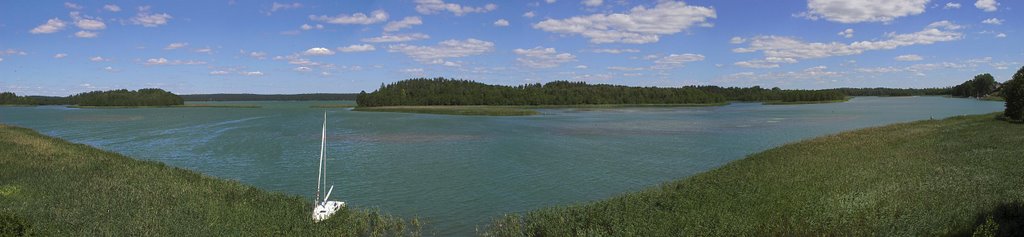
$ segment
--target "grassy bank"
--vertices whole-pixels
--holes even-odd
[[[521,214],[512,214],[495,220],[483,234],[494,236],[587,236],[776,235],[798,236],[819,235],[927,235],[972,234],[987,214],[1007,212],[1000,206],[1018,206],[1024,195],[1024,126],[995,120],[991,114],[922,121],[859,130],[821,137],[786,145],[755,154],[711,171],[643,190],[592,203],[542,209]]]
[[[185,104],[183,105],[157,106],[90,106],[70,105],[65,107],[72,108],[95,109],[109,109],[132,108],[260,108],[263,106],[255,105],[229,104]]]
[[[371,210],[345,209],[326,221],[314,225],[311,220],[311,199],[263,191],[237,182],[217,179],[186,170],[150,161],[142,161],[87,146],[41,135],[29,129],[0,125],[0,226],[27,226],[27,233],[43,236],[121,236],[132,235],[147,236],[158,235],[181,236],[254,236],[277,235],[306,236],[395,236],[419,234],[418,220],[407,221]]]
[[[434,114],[455,115],[471,115],[494,116],[523,116],[540,114],[537,111],[518,107],[508,106],[384,106],[382,107],[355,107],[353,111],[380,112],[391,112],[414,113]]]

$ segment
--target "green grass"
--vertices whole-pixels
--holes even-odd
[[[382,107],[355,107],[353,111],[380,112],[422,113],[429,114],[460,115],[502,116],[526,116],[539,114],[538,111],[509,106],[384,106]]]
[[[27,233],[43,236],[145,236],[159,235],[180,236],[259,236],[280,235],[303,236],[391,236],[418,235],[421,229],[418,219],[407,221],[375,211],[346,208],[324,222],[313,224],[311,218],[311,199],[264,191],[238,182],[218,179],[151,161],[141,161],[113,153],[39,134],[29,129],[0,125],[0,232],[17,227],[28,227]]]
[[[767,235],[803,236],[818,235],[923,235],[928,236],[972,233],[991,229],[992,225],[980,225],[979,218],[999,206],[1024,201],[1024,125],[999,121],[992,114],[955,117],[943,120],[929,120],[864,129],[811,139],[767,150],[704,173],[643,190],[595,202],[548,208],[498,218],[481,234],[491,236],[665,236],[698,235],[754,236]]]
[[[134,108],[260,108],[263,106],[255,105],[231,104],[185,104],[183,105],[159,106],[91,106],[69,105],[65,107],[70,108],[95,109],[111,109]]]

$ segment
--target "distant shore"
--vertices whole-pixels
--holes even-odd
[[[183,105],[154,106],[91,106],[69,105],[65,107],[69,108],[96,109],[113,109],[136,108],[262,108],[262,106],[256,105],[230,104],[185,104]]]

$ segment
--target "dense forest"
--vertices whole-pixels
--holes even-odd
[[[991,74],[986,73],[975,76],[974,78],[952,88],[950,94],[955,97],[969,97],[982,98],[995,92],[999,89],[1000,85]]]
[[[357,99],[357,105],[366,107],[408,105],[570,105],[593,104],[706,104],[723,103],[727,101],[776,101],[787,102],[844,100],[847,96],[837,91],[823,90],[783,90],[778,88],[766,89],[758,87],[743,88],[735,87],[701,86],[690,86],[679,88],[635,87],[617,85],[591,84],[579,82],[556,81],[543,84],[528,84],[516,86],[490,85],[472,81],[440,78],[420,78],[401,81],[386,85],[371,93],[361,92]]]
[[[634,87],[611,85],[591,85],[581,82],[573,82],[557,81],[544,84],[530,84],[515,86],[489,85],[467,80],[457,80],[441,78],[429,79],[422,78],[401,81],[387,85],[372,93],[361,92],[358,96],[356,104],[367,107],[404,105],[562,105],[585,104],[704,104],[725,102],[726,98],[720,95],[712,94],[693,88],[674,88]]]
[[[354,93],[341,93],[337,94],[327,93],[316,93],[314,94],[271,94],[267,95],[257,94],[202,94],[180,95],[185,101],[302,101],[325,100],[355,100],[357,95]]]
[[[0,93],[0,104],[17,105],[52,105],[67,104],[85,106],[158,106],[181,105],[185,102],[181,97],[165,90],[153,88],[132,91],[124,89],[105,91],[94,91],[77,94],[66,97],[24,96],[18,96],[14,93],[8,92]]]

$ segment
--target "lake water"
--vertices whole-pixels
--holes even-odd
[[[808,138],[853,129],[916,120],[1001,111],[1003,103],[938,97],[859,97],[845,103],[802,105],[763,105],[752,103],[737,103],[720,107],[680,108],[550,109],[537,116],[515,117],[458,116],[350,111],[346,109],[329,109],[327,155],[329,178],[336,186],[332,196],[358,208],[375,207],[392,214],[422,217],[439,236],[470,235],[494,218],[506,213],[602,199],[703,172],[768,148]],[[308,107],[325,102],[221,102],[225,104],[262,104],[260,109],[222,108],[75,109],[58,106],[24,107],[0,107],[0,123],[28,127],[45,134],[147,160],[154,160],[221,178],[236,180],[268,190],[310,197],[314,196],[323,110]]]

